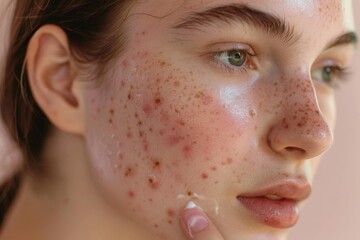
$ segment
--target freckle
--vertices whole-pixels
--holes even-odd
[[[135,198],[135,193],[134,192],[130,190],[129,192],[128,190],[128,196],[131,198]]]
[[[206,173],[202,173],[201,175],[202,179],[207,179],[208,178],[208,174]]]
[[[131,176],[135,175],[134,174],[134,172],[132,168],[131,167],[127,167],[126,171],[125,169],[125,174],[124,174],[126,177]]]
[[[144,132],[143,131],[139,131],[139,137],[143,137],[144,136]]]
[[[211,167],[211,169],[212,171],[216,171],[218,169],[216,168],[218,167],[215,166]]]
[[[193,192],[192,191],[188,191],[187,194],[189,196],[193,196]]]
[[[110,109],[110,114],[113,115],[114,115],[114,110],[112,109]]]
[[[160,160],[156,158],[152,158],[151,161],[152,161],[152,165],[153,169],[160,169],[161,167],[161,161]]]
[[[157,228],[159,227],[158,224],[154,224],[154,227]]]
[[[114,98],[112,97],[109,99],[112,101],[114,101]]]
[[[160,97],[156,97],[154,101],[156,105],[161,105],[162,103],[162,99]]]
[[[113,121],[110,117],[109,122],[111,125],[113,122]]]
[[[128,94],[128,100],[131,100],[132,99],[132,95],[130,94]]]

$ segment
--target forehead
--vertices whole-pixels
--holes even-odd
[[[137,3],[134,7],[133,11],[136,15],[140,12],[139,16],[147,16],[146,20],[140,24],[150,26],[155,23],[158,27],[162,26],[167,27],[171,26],[180,20],[192,14],[223,6],[229,6],[238,4],[242,4],[266,13],[271,14],[279,18],[284,20],[301,33],[308,33],[312,34],[315,32],[319,34],[326,32],[328,36],[338,35],[343,32],[347,31],[354,30],[351,0],[255,0],[257,1],[249,0],[150,0]]]

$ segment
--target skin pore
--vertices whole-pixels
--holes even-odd
[[[28,173],[3,231],[3,239],[78,239],[185,239],[177,219],[179,212],[189,200],[194,200],[203,208],[227,240],[244,239],[286,239],[288,230],[273,218],[271,226],[250,214],[237,200],[237,196],[261,190],[274,184],[296,186],[309,193],[320,157],[332,145],[335,120],[334,86],[342,75],[339,69],[349,66],[354,47],[354,39],[350,5],[345,1],[336,0],[292,1],[248,1],[222,0],[200,1],[153,0],[139,2],[134,5],[125,24],[128,28],[128,39],[124,53],[109,64],[109,72],[92,81],[72,56],[66,37],[57,26],[46,26],[39,31],[29,45],[27,66],[33,93],[40,106],[55,126],[50,134],[42,156],[46,172],[40,176],[34,173]],[[284,31],[277,31],[269,25],[264,25],[259,19],[280,24]]]

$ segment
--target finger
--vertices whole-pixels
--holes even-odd
[[[215,226],[209,219],[203,211],[199,206],[197,206],[195,202],[191,201],[187,205],[183,211],[181,217],[181,225],[184,232],[188,240],[224,240],[224,239],[218,230]]]

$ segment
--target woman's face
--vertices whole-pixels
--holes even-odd
[[[352,35],[351,8],[349,2],[337,0],[308,0],[304,1],[288,0],[255,1],[247,0],[193,0],[189,1],[167,0],[153,0],[136,3],[126,21],[128,40],[125,50],[111,66],[111,71],[104,77],[102,87],[88,87],[85,101],[87,105],[87,128],[86,137],[90,158],[90,169],[98,190],[111,207],[121,215],[132,219],[167,239],[183,239],[178,222],[178,213],[189,200],[193,200],[204,209],[227,239],[283,239],[287,231],[297,220],[299,204],[310,194],[312,181],[321,155],[328,150],[333,141],[332,131],[335,123],[334,87],[343,78],[342,69],[348,66],[354,48]]]

